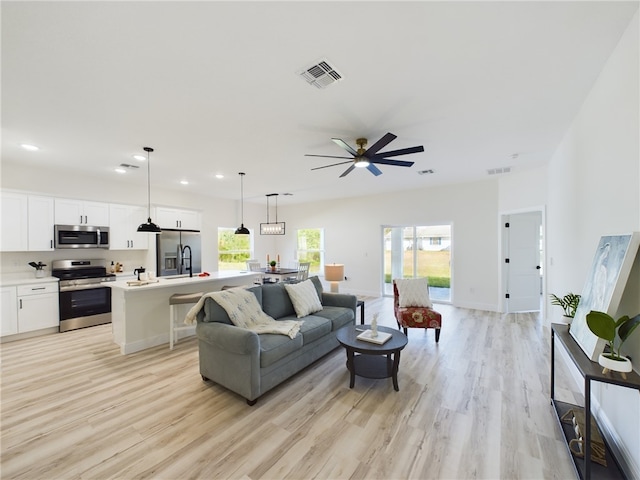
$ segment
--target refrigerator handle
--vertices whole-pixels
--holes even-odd
[[[180,243],[178,243],[177,246],[177,252],[176,261],[177,265],[176,266],[178,274],[182,274],[182,251]]]

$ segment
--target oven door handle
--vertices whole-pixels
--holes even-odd
[[[59,291],[62,292],[84,290],[102,288],[111,288],[109,287],[103,283],[98,284],[75,285],[73,286],[63,286],[59,287]]]

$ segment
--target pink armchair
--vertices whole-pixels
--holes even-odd
[[[439,342],[440,332],[442,324],[442,318],[441,314],[433,309],[431,305],[400,307],[399,294],[396,280],[393,280],[394,304],[394,314],[397,321],[398,327],[403,329],[406,336],[407,332],[407,328],[434,328],[436,342]]]

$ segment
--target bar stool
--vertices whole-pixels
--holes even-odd
[[[184,330],[194,328],[191,326],[177,326],[176,322],[178,315],[178,311],[179,305],[192,304],[197,303],[204,294],[204,292],[196,292],[198,293],[178,294],[172,295],[169,300],[170,308],[170,350],[173,350],[174,343],[177,343],[177,332]]]

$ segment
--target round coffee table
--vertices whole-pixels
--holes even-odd
[[[397,376],[400,359],[400,352],[407,344],[407,337],[400,331],[392,328],[379,326],[377,331],[391,333],[393,337],[381,345],[358,339],[357,336],[365,330],[370,329],[370,325],[350,325],[342,328],[336,332],[336,337],[340,344],[345,347],[347,355],[347,367],[350,373],[350,388],[354,387],[356,375],[373,379],[392,378],[395,391],[399,391]]]

